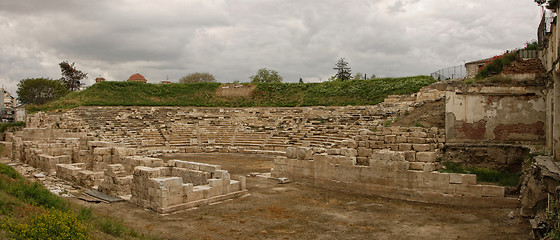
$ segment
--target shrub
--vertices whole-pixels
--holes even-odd
[[[490,76],[498,74],[503,70],[504,66],[506,66],[510,64],[515,60],[516,60],[518,55],[518,51],[514,51],[512,52],[503,54],[503,55],[493,57],[492,60],[479,70],[475,78],[480,79],[490,77]]]
[[[491,169],[482,168],[476,167],[465,167],[460,164],[456,163],[448,162],[443,162],[445,168],[439,171],[444,172],[452,173],[475,174],[477,177],[477,181],[484,182],[488,182],[497,183],[503,186],[517,186],[522,173],[512,173]]]
[[[88,239],[87,229],[76,217],[71,211],[60,211],[52,208],[48,213],[33,217],[32,217],[23,223],[12,218],[3,223],[1,227],[5,230],[8,236],[17,239],[58,239],[62,240],[67,239]]]

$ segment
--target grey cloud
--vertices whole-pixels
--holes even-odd
[[[301,76],[305,79],[324,80],[335,73],[332,69],[338,58],[346,57],[354,73],[359,72],[381,76],[403,76],[429,73],[438,69],[497,54],[506,49],[522,46],[524,42],[533,39],[538,21],[538,7],[531,1],[516,1],[488,0],[482,4],[479,0],[449,1],[427,0],[354,0],[344,1],[326,0],[319,3],[314,1],[233,0],[137,1],[100,1],[23,0],[0,2],[0,65],[0,81],[4,84],[10,83],[11,92],[20,79],[30,77],[60,77],[57,63],[64,60],[76,62],[78,68],[88,73],[90,77],[86,82],[92,84],[94,78],[100,75],[110,80],[125,80],[137,70],[153,82],[158,82],[167,78],[173,81],[190,72],[201,71],[212,72],[221,82],[245,81],[261,67],[276,69],[287,81],[297,81]]]

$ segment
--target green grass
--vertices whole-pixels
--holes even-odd
[[[124,225],[122,221],[95,214],[92,209],[76,206],[53,194],[39,184],[29,182],[12,168],[4,164],[0,164],[0,239],[105,239],[109,238],[142,239],[146,238]]]
[[[378,78],[370,80],[359,80],[342,82],[338,81],[318,83],[263,83],[257,84],[255,89],[251,96],[243,97],[225,97],[217,96],[216,92],[221,83],[160,84],[149,84],[130,82],[105,82],[97,83],[83,91],[71,93],[59,99],[40,106],[32,105],[27,107],[31,112],[64,109],[69,109],[79,106],[185,106],[208,107],[242,107],[265,106],[273,107],[316,106],[373,105],[383,101],[388,95],[399,94],[409,94],[417,92],[420,88],[436,81],[429,76],[416,76],[400,78]]]
[[[461,165],[461,164],[449,162],[443,162],[445,168],[439,171],[443,172],[452,173],[475,174],[477,177],[477,181],[481,182],[485,182],[496,183],[502,186],[517,186],[517,185],[522,174],[520,173],[511,173],[497,170],[475,167],[466,167]]]
[[[12,123],[0,123],[0,133],[2,133],[9,129],[9,128],[18,127],[25,127],[25,122],[14,122]]]

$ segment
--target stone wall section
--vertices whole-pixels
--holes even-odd
[[[171,160],[167,167],[152,168],[139,166],[135,167],[131,187],[132,195],[131,202],[145,208],[151,209],[160,213],[166,213],[225,200],[226,199],[240,196],[246,193],[246,179],[242,176],[237,180],[231,180],[228,171],[220,170],[220,166],[176,160]]]
[[[352,150],[347,148],[340,150],[340,154],[336,151],[329,150],[325,151],[302,147],[288,148],[286,157],[275,157],[272,175],[276,177],[287,177],[296,181],[306,182],[314,185],[388,197],[418,201],[457,205],[480,206],[506,206],[515,207],[518,203],[517,198],[506,197],[504,186],[485,185],[477,184],[476,175],[470,174],[442,173],[434,171],[434,166],[437,162],[437,152],[417,152],[413,155],[411,151],[394,151],[389,149],[373,150],[367,165],[358,165]],[[419,163],[423,166],[421,167],[414,166]]]

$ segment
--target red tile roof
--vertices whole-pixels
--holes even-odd
[[[141,82],[145,83],[148,81],[145,78],[145,77],[138,73],[134,73],[136,74],[131,75],[127,81],[137,82]]]

